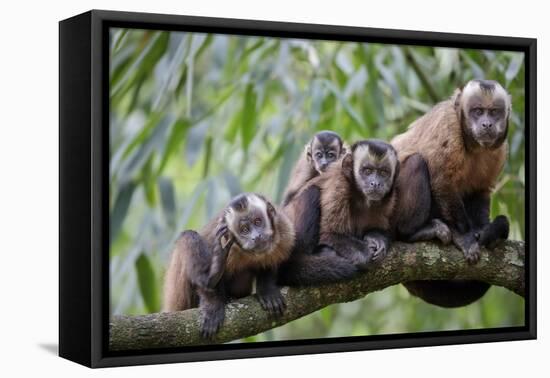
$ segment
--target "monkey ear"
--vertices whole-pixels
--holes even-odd
[[[342,160],[342,171],[344,175],[348,180],[352,181],[353,179],[353,157],[351,153],[347,153]]]
[[[453,97],[453,103],[455,111],[459,114],[461,113],[461,106],[462,92],[462,88],[457,88],[459,89],[456,89],[454,94]]]
[[[270,216],[273,217],[276,215],[276,210],[272,203],[270,201],[266,201],[267,206],[267,210]]]
[[[394,187],[397,181],[399,175],[400,169],[400,163],[398,159],[395,166],[395,169],[393,177],[392,187]]]
[[[309,143],[305,146],[306,158],[308,163],[311,164],[312,162],[312,160],[311,147]]]
[[[348,153],[348,149],[343,145],[341,148],[340,156],[343,156],[347,154]]]

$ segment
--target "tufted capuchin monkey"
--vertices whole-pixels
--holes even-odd
[[[450,228],[453,242],[464,254],[468,263],[477,263],[480,255],[480,247],[485,246],[491,248],[497,241],[508,238],[509,224],[506,216],[498,216],[491,222],[489,218],[490,194],[505,163],[507,152],[506,140],[511,107],[511,97],[499,83],[491,80],[472,80],[461,89],[457,89],[451,98],[438,104],[431,110],[412,124],[406,132],[394,138],[392,142],[402,162],[415,154],[420,154],[425,161],[429,172],[430,186],[434,203],[430,214],[431,220],[441,218]],[[455,307],[467,305],[482,297],[491,285],[477,281],[451,280],[447,281],[416,281],[404,284],[410,292],[430,303],[445,307]]]
[[[289,203],[296,194],[304,185],[308,181],[326,171],[329,166],[335,162],[346,153],[346,148],[341,138],[337,133],[330,131],[320,131],[306,145],[302,154],[292,172],[289,184],[288,184],[283,197],[283,206]]]
[[[355,143],[351,148],[351,152],[347,154],[336,164],[331,165],[324,174],[310,180],[300,192],[284,207],[295,226],[296,234],[296,245],[290,258],[280,269],[280,280],[283,284],[298,285],[315,285],[349,278],[359,271],[365,269],[371,261],[381,261],[385,256],[389,247],[392,229],[391,220],[395,209],[397,197],[394,182],[399,173],[399,163],[396,152],[392,146],[384,142],[376,140],[366,140]]]
[[[256,280],[256,293],[263,308],[274,315],[282,315],[286,305],[276,283],[278,266],[289,257],[294,243],[294,229],[286,215],[277,209],[261,195],[250,193],[236,196],[222,212],[199,232],[187,230],[182,233],[176,242],[166,274],[164,289],[164,311],[179,311],[199,306],[201,316],[201,335],[205,338],[212,338],[223,324],[225,303],[231,298],[240,298],[251,294],[254,280]]]

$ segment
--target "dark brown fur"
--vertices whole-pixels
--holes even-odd
[[[450,194],[461,196],[480,191],[488,193],[492,190],[503,167],[507,156],[507,144],[505,140],[498,148],[490,150],[482,148],[467,149],[464,142],[462,125],[455,104],[459,99],[460,91],[457,91],[451,99],[439,103],[429,112],[414,122],[406,132],[395,137],[391,142],[398,152],[400,162],[415,153],[420,153],[427,162],[430,174],[432,191],[441,207],[442,215],[445,221],[452,222],[449,210],[446,206],[445,197]]]
[[[220,228],[224,226],[226,210],[222,212],[197,233],[193,231],[185,231],[176,242],[165,277],[164,294],[164,311],[179,311],[194,307],[201,306],[203,318],[203,336],[210,337],[215,333],[223,320],[223,305],[228,298],[240,298],[251,294],[254,280],[257,279],[257,290],[259,299],[265,309],[278,314],[285,305],[275,285],[277,269],[290,255],[294,242],[294,229],[290,221],[283,212],[272,207],[269,216],[274,234],[269,249],[262,253],[241,250],[234,235],[228,230],[220,232]]]
[[[509,226],[506,217],[500,215],[492,223],[489,218],[490,195],[504,166],[508,149],[506,138],[510,108],[510,97],[497,82],[476,80],[469,83],[462,89],[457,89],[451,98],[436,105],[433,109],[413,123],[407,132],[395,137],[392,142],[398,153],[401,162],[416,154],[421,156],[427,164],[433,204],[430,210],[432,235],[442,227],[439,217],[449,226],[454,244],[463,251],[468,263],[476,263],[479,259],[481,246],[491,247],[499,240],[507,238]],[[430,303],[445,307],[455,307],[467,305],[482,297],[490,286],[486,283],[475,281],[452,281],[416,281],[405,284],[411,293]],[[489,109],[501,109],[503,116],[491,118],[487,116]],[[411,209],[403,211],[418,211],[414,207],[417,202],[411,201]]]
[[[334,151],[337,152],[337,159],[328,166],[333,165],[347,152],[348,148],[343,142],[339,135],[331,131],[321,131],[314,136],[304,147],[304,150],[292,171],[287,187],[284,192],[282,205],[286,206],[293,198],[304,186],[308,181],[322,174],[317,170],[313,155],[314,143],[319,143],[320,145],[328,147],[330,145],[334,145]]]

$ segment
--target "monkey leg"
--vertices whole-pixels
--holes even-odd
[[[207,286],[208,278],[208,273],[211,263],[211,256],[206,244],[200,235],[194,231],[188,230],[182,232],[175,244],[167,270],[165,277],[163,307],[165,311],[178,311],[187,309],[198,306],[198,300],[195,286]]]
[[[440,240],[445,246],[451,242],[452,238],[451,232],[448,226],[442,221],[438,219],[431,219],[428,224],[421,228],[408,238],[406,240],[410,242],[423,241]]]
[[[264,269],[259,271],[256,277],[256,294],[263,309],[267,311],[274,316],[281,316],[286,308],[286,304],[284,299],[277,284],[277,271],[274,269]]]
[[[286,262],[279,268],[278,281],[280,285],[301,286],[316,286],[329,283],[333,283],[349,279],[356,275],[358,271],[357,267],[350,261],[337,254],[332,248],[324,246],[320,246],[316,252],[312,254],[308,254],[296,253]]]
[[[357,273],[357,269],[352,262],[340,256],[332,250],[328,248],[322,253],[318,247],[320,238],[320,188],[312,185],[304,190],[294,201],[296,218],[294,222],[296,235],[295,244],[290,259],[281,265],[278,270],[278,280],[280,285],[307,286],[336,282],[350,278]]]
[[[509,222],[506,216],[502,215],[498,215],[491,223],[487,225],[480,231],[479,236],[479,244],[485,246],[490,249],[494,248],[498,242],[504,240],[508,239],[509,231]]]
[[[224,291],[223,284],[220,284],[216,289],[202,288],[203,287],[197,289],[200,299],[199,303],[200,317],[200,333],[202,338],[211,339],[218,332],[225,318],[225,305],[226,299]]]
[[[466,210],[471,220],[473,228],[475,229],[479,245],[492,249],[499,241],[508,239],[509,229],[509,220],[503,215],[498,216],[491,222],[489,217],[490,207],[490,192],[486,191],[472,193],[464,201]]]
[[[329,233],[324,235],[320,239],[320,244],[325,245],[331,248],[340,256],[351,262],[354,266],[360,270],[366,270],[373,257],[373,253],[369,248],[367,242],[350,235],[343,235],[335,233]]]

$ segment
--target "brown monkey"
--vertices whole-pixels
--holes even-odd
[[[431,110],[412,124],[408,131],[394,138],[392,142],[402,161],[414,154],[420,154],[427,164],[434,205],[431,211],[431,219],[440,218],[450,227],[454,244],[462,250],[469,263],[476,263],[479,259],[481,246],[491,247],[496,241],[508,238],[509,224],[506,217],[498,216],[492,223],[489,218],[490,194],[504,165],[507,153],[506,139],[511,108],[511,97],[498,82],[487,80],[472,80],[461,89],[457,89],[451,98],[438,104]],[[447,307],[463,306],[476,300],[485,294],[490,285],[476,281],[415,281],[405,285],[410,292],[431,303]]]
[[[280,269],[280,282],[284,284],[309,285],[336,281],[352,277],[357,271],[366,268],[371,260],[376,261],[382,260],[386,254],[390,243],[392,228],[391,220],[395,209],[397,198],[394,182],[399,173],[399,163],[396,152],[392,146],[384,142],[376,140],[367,140],[355,143],[339,163],[329,167],[326,173],[311,180],[304,187],[284,209],[294,223],[296,231],[296,245],[290,259]]]
[[[256,282],[256,293],[263,308],[275,315],[282,314],[286,305],[276,283],[278,266],[289,257],[294,241],[294,229],[286,215],[275,207],[261,195],[250,193],[236,196],[222,212],[198,233],[194,231],[186,231],[181,234],[172,253],[165,279],[164,294],[164,311],[177,311],[199,306],[201,313],[201,335],[206,338],[211,338],[216,334],[223,322],[225,302],[231,298],[240,298],[251,294],[254,278]]]
[[[283,206],[289,203],[296,194],[304,185],[308,181],[326,171],[328,167],[346,153],[346,148],[340,136],[336,133],[332,131],[321,131],[316,134],[306,145],[302,154],[291,174],[289,184],[288,184],[283,197]]]

